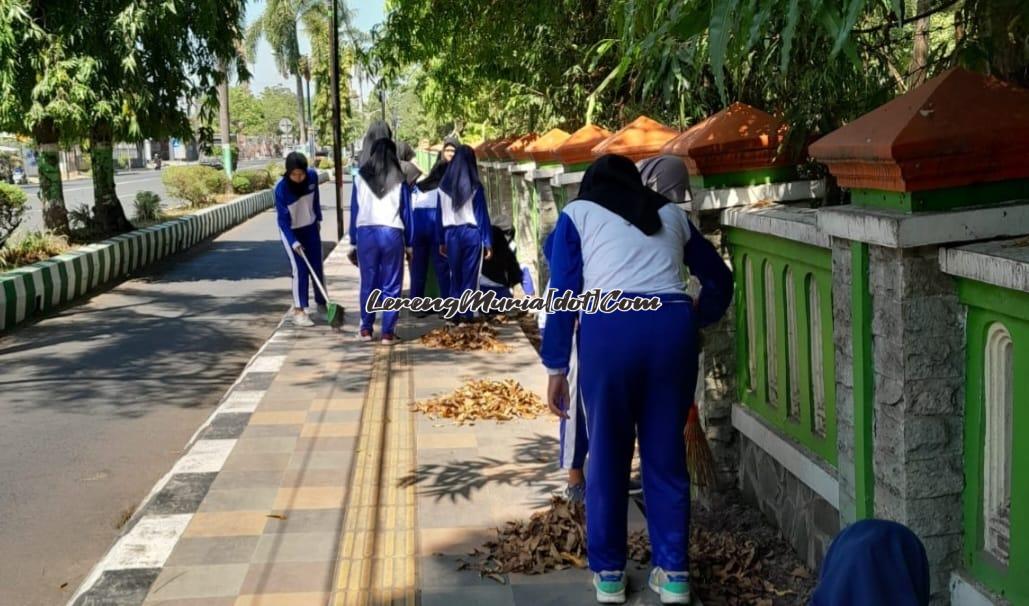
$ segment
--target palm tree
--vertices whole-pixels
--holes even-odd
[[[246,48],[249,61],[255,61],[257,45],[263,37],[271,46],[276,65],[283,77],[295,77],[299,129],[298,133],[302,144],[307,142],[307,133],[305,117],[302,59],[299,42],[298,23],[310,14],[322,11],[328,13],[325,0],[268,0],[263,13],[249,28],[246,35]]]

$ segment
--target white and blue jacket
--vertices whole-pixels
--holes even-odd
[[[431,244],[437,241],[436,227],[439,203],[438,198],[439,192],[438,188],[423,192],[415,185],[411,192],[412,236],[414,244]]]
[[[454,209],[450,196],[440,189],[437,189],[437,214],[436,231],[437,241],[441,243],[445,241],[444,232],[446,228],[466,225],[477,227],[481,237],[482,245],[487,248],[492,248],[492,232],[485,195],[481,186],[476,188],[471,201],[459,209]]]
[[[381,198],[377,198],[360,174],[354,177],[352,189],[349,232],[350,244],[356,247],[358,240],[358,227],[384,227],[403,230],[405,246],[411,246],[412,239],[411,224],[412,226],[410,188],[406,182],[401,182]]]
[[[658,233],[648,236],[620,216],[590,201],[575,199],[564,208],[556,224],[550,268],[550,286],[560,294],[570,290],[575,295],[598,289],[603,293],[619,290],[628,295],[686,294],[686,287],[681,270],[684,261],[701,283],[702,288],[697,310],[699,326],[706,326],[719,320],[730,303],[733,292],[732,274],[720,254],[695,228],[683,210],[673,204],[666,204],[658,211],[663,227]],[[544,366],[554,371],[568,369],[574,326],[577,314],[573,312],[557,312],[547,316],[541,356]]]
[[[307,192],[298,196],[289,186],[287,177],[282,177],[275,187],[275,206],[277,213],[277,223],[288,244],[292,247],[297,240],[293,232],[300,229],[311,226],[322,221],[322,214],[320,202],[318,174],[314,169],[308,169],[307,183]]]

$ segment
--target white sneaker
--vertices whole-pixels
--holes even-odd
[[[664,571],[661,567],[655,567],[651,572],[649,579],[649,587],[660,596],[661,604],[690,604],[690,592],[689,581],[687,572]]]
[[[311,320],[306,311],[301,309],[299,310],[294,310],[292,316],[292,320],[295,326],[302,327],[311,327],[315,323]]]
[[[623,571],[602,571],[593,575],[593,582],[596,592],[596,599],[598,603],[607,604],[623,604],[626,600],[626,590],[625,575]]]

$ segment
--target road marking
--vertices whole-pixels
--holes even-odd
[[[219,440],[200,440],[196,441],[190,451],[176,463],[172,470],[171,474],[184,473],[207,473],[220,471],[236,443],[236,439],[223,439]]]

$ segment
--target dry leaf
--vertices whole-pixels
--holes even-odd
[[[422,401],[415,404],[414,409],[434,417],[452,419],[462,424],[477,420],[489,420],[506,421],[518,418],[535,418],[541,415],[545,408],[539,396],[527,390],[514,380],[495,381],[486,379],[467,382],[447,396]]]
[[[286,520],[288,519],[286,515],[282,514],[269,514],[265,517],[281,520]]]
[[[482,351],[502,353],[510,352],[510,348],[498,340],[496,330],[488,325],[478,325],[473,324],[449,328],[434,329],[420,338],[421,343],[431,348],[464,351]]]

